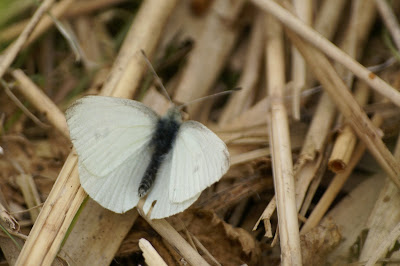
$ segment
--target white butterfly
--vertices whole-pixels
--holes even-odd
[[[203,190],[219,180],[227,171],[229,167],[229,154],[225,143],[206,127],[198,122],[193,121],[181,122],[180,110],[176,107],[172,107],[165,116],[161,117],[148,107],[139,102],[126,99],[98,96],[87,96],[78,100],[67,110],[66,115],[72,141],[79,157],[79,170],[81,185],[91,198],[107,209],[117,213],[123,213],[135,207],[142,196],[147,194],[143,209],[146,215],[155,201],[151,214],[151,219],[164,218],[183,211],[196,201]],[[153,177],[154,183],[150,184]],[[161,153],[158,149],[164,149]]]

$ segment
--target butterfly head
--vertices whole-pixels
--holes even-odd
[[[182,115],[179,107],[173,106],[170,108],[169,108],[165,116],[167,118],[171,119],[180,123],[182,122]]]

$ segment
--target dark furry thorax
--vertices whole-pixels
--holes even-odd
[[[157,175],[159,169],[165,157],[172,149],[180,127],[182,118],[180,112],[176,107],[173,107],[168,110],[167,114],[159,119],[156,125],[152,138],[150,142],[150,147],[152,150],[152,155],[151,160],[141,181],[139,186],[138,193],[141,198],[146,195],[153,184]]]

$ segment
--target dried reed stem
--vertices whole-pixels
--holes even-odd
[[[331,171],[335,173],[339,173],[344,170],[347,166],[349,162],[352,157],[355,146],[357,142],[357,137],[354,133],[352,129],[349,125],[345,125],[344,128],[340,129],[340,134],[336,137],[335,145],[329,160],[328,166]]]
[[[261,148],[259,149],[253,150],[248,152],[242,153],[232,156],[231,161],[231,166],[248,162],[250,162],[258,158],[269,156],[271,153],[270,148]]]
[[[387,235],[387,237],[381,244],[372,254],[365,266],[371,266],[376,265],[377,261],[382,257],[385,256],[386,252],[388,252],[391,246],[397,241],[400,236],[400,223],[398,223],[396,227]]]
[[[264,22],[262,14],[258,11],[253,25],[244,65],[243,70],[238,85],[242,90],[231,95],[220,116],[219,123],[222,126],[227,124],[251,106],[255,96],[255,87],[259,79],[261,66],[261,62],[264,45]]]
[[[308,131],[306,136],[298,159],[296,163],[294,168],[296,173],[308,162],[313,161],[318,153],[322,153],[328,136],[331,131],[331,129],[336,113],[335,106],[328,95],[325,93],[323,93],[317,105],[317,107]]]
[[[127,2],[130,0],[92,0],[88,1],[76,1],[76,3],[67,10],[63,16],[64,17],[69,17],[83,15],[101,9],[106,8],[110,6],[114,6],[119,3],[123,2]]]
[[[341,21],[341,17],[343,14],[343,10],[348,1],[344,0],[338,0],[334,1],[326,0],[321,3],[321,6],[316,15],[314,26],[315,30],[324,36],[328,39],[332,39],[339,26]]]
[[[128,0],[92,0],[88,1],[77,1],[71,6],[67,9],[63,8],[63,12],[58,11],[62,7],[66,4],[62,2],[57,2],[49,11],[52,15],[60,19],[75,16],[86,14],[96,10],[117,4],[117,3],[126,1]],[[13,39],[21,33],[28,23],[28,20],[24,20],[11,25],[0,32],[0,41],[4,42],[9,41]],[[61,16],[56,16],[59,12]]]
[[[72,152],[60,172],[60,176],[67,176],[64,179],[58,178],[42,209],[36,222],[34,225],[17,261],[15,265],[50,265],[53,261],[60,248],[60,244],[71,221],[79,207],[81,202],[86,196],[77,179],[78,172],[76,165],[76,156]]]
[[[48,96],[20,69],[16,69],[11,72],[12,75],[18,83],[17,89],[37,110],[44,114],[47,119],[51,124],[53,126],[66,137],[69,138],[69,133],[67,125],[64,114],[62,112]]]
[[[32,17],[27,25],[21,33],[17,40],[13,43],[6,49],[4,53],[1,57],[0,64],[0,78],[2,78],[5,72],[13,62],[18,53],[31,35],[36,26],[41,18],[54,2],[54,0],[44,0],[43,2]]]
[[[140,10],[146,10],[136,15],[135,20],[123,44],[109,76],[101,92],[102,95],[111,95],[122,98],[131,97],[136,91],[143,75],[147,68],[141,50],[145,51],[146,55],[150,57],[155,49],[162,32],[162,30],[170,13],[178,0],[170,0],[164,4],[165,6],[156,5],[150,1],[144,5]]]
[[[274,197],[269,203],[258,220],[253,228],[253,231],[257,230],[257,228],[260,222],[263,221],[264,223],[265,231],[266,229],[265,235],[266,237],[271,238],[273,237],[271,224],[270,222],[270,218],[273,214],[275,212],[276,206],[276,197]]]
[[[310,172],[313,176],[307,188],[307,190],[304,196],[304,199],[301,199],[302,203],[299,210],[299,217],[305,217],[311,204],[316,192],[319,187],[327,166],[327,159],[326,161],[327,154],[330,154],[331,150],[331,145],[327,144],[325,148],[323,153],[318,155],[318,156],[313,163],[314,167],[312,167]],[[296,202],[299,197],[300,196],[296,195]],[[299,183],[301,182],[297,182],[296,185]],[[307,172],[304,173],[307,174]],[[296,189],[297,191],[297,186]]]
[[[364,81],[376,91],[384,96],[399,107],[400,105],[400,93],[395,89],[373,73],[364,67],[317,32],[312,29],[279,5],[271,0],[252,0],[252,2],[277,18],[281,23],[313,45],[322,51],[327,55],[347,68],[351,71],[358,77]]]
[[[396,186],[387,178],[386,179],[385,184],[381,191],[373,209],[368,219],[366,226],[369,230],[367,238],[365,240],[359,259],[361,261],[373,261],[382,255],[380,250],[384,247],[395,243],[390,241],[390,238],[393,236],[392,229],[397,226],[400,219],[400,213],[399,209],[400,199],[400,194]],[[400,134],[397,139],[397,143],[395,148],[394,155],[398,161],[400,158]]]
[[[221,266],[221,265],[214,257],[204,246],[198,239],[196,236],[192,235],[191,236],[193,240],[195,245],[211,260],[214,264],[214,265]]]
[[[245,1],[241,0],[234,4],[227,5],[227,2],[223,0],[216,0],[212,6],[215,11],[206,18],[204,29],[199,40],[197,42],[189,57],[185,67],[182,72],[181,78],[177,87],[174,99],[178,102],[187,102],[191,100],[199,98],[206,95],[216,80],[224,65],[225,61],[233,48],[238,32],[233,23],[235,20]],[[201,105],[197,104],[193,104],[188,108],[190,113],[194,118],[198,117]],[[231,19],[227,21],[222,18],[227,17]]]
[[[143,256],[145,259],[146,264],[150,266],[167,266],[167,264],[165,262],[148,240],[141,238],[139,241],[139,246],[143,253]]]
[[[295,192],[293,170],[287,113],[284,103],[285,73],[283,35],[281,25],[269,14],[266,18],[266,27],[268,27],[266,49],[266,54],[268,93],[270,101],[270,110],[268,115],[270,123],[269,126],[269,133],[272,152],[272,161],[275,192],[277,201],[278,219],[280,235],[281,254],[281,261],[282,265],[302,265],[296,205],[295,198]]]
[[[356,58],[360,56],[363,52],[367,38],[370,32],[376,14],[375,5],[373,0],[357,0],[352,3],[352,14],[348,29],[347,29],[345,38],[340,46],[343,50],[353,57]],[[328,165],[333,172],[337,172],[341,171],[345,168],[351,157],[356,144],[357,137],[349,125],[345,125],[338,135],[336,139]],[[361,107],[367,103],[369,95],[369,90],[365,83],[358,82],[354,94],[356,100]],[[339,75],[346,78],[345,82],[350,89],[352,87],[353,79],[353,74],[346,69],[341,65],[336,64],[335,67]],[[342,121],[344,117],[340,116],[338,120]]]
[[[353,152],[355,148],[357,140],[357,136],[352,129],[350,125],[346,124],[340,131],[338,135],[328,163],[329,169],[336,173],[343,171],[347,166],[350,160],[353,156]],[[368,88],[366,84],[362,82],[358,82],[354,93],[354,97],[360,106],[364,106],[368,102],[369,92]]]
[[[304,164],[301,169],[295,173],[296,187],[295,185],[296,193],[296,206],[298,211],[300,210],[310,184],[315,177],[322,161],[322,157],[325,153],[320,153],[315,159]]]
[[[63,257],[69,265],[108,265],[118,252],[120,247],[128,232],[132,227],[133,222],[139,216],[138,212],[134,209],[124,214],[115,214],[110,211],[105,212],[103,207],[88,197],[83,209],[80,210],[80,214],[76,218],[77,220],[64,243],[62,249],[63,253],[68,255]]]
[[[142,216],[152,227],[156,231],[176,250],[178,251],[178,253],[184,257],[186,261],[192,265],[209,265],[204,259],[203,257],[198,254],[188,242],[186,242],[182,236],[164,219],[154,220],[150,220],[147,216],[143,215]]]
[[[31,219],[34,223],[35,222],[40,212],[41,208],[34,208],[37,206],[41,204],[40,196],[32,176],[30,175],[22,174],[18,176],[17,177],[16,182],[21,190],[30,213]]]
[[[32,33],[32,34],[24,45],[24,47],[28,46],[29,45],[45,32],[54,24],[53,18],[50,17],[50,16],[46,16],[41,19]],[[71,5],[72,4],[78,1],[74,0],[64,0],[59,2],[49,11],[53,17],[57,19],[58,18],[62,16]]]
[[[300,108],[301,92],[305,85],[306,81],[306,74],[307,74],[305,62],[300,53],[292,46],[292,63],[291,68],[292,78],[293,99],[292,103],[293,107],[292,110],[294,119],[299,120],[300,118]],[[311,25],[312,21],[312,1],[308,0],[307,1],[301,0],[294,0],[294,11],[298,18],[302,20],[306,25]]]
[[[296,173],[308,162],[314,161],[316,155],[322,153],[328,136],[329,136],[334,119],[336,116],[336,109],[334,104],[326,93],[324,91],[319,100],[306,136],[298,159],[294,167]],[[342,1],[324,1],[319,11],[316,15],[315,29],[328,39],[333,38],[340,21],[339,19],[344,7],[345,1],[341,0]],[[311,75],[309,75],[310,77],[307,81],[307,86],[312,86],[316,79]]]
[[[235,129],[240,129],[252,127],[257,126],[264,125],[268,122],[267,121],[266,117],[259,115],[264,113],[266,109],[268,109],[269,104],[269,100],[268,97],[265,97],[249,109],[247,110],[229,123],[229,124],[224,125],[224,130]]]
[[[376,6],[385,24],[389,30],[396,46],[399,51],[400,51],[400,26],[398,21],[397,20],[396,16],[386,0],[375,0]]]

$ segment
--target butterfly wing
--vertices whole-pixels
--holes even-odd
[[[69,127],[71,139],[79,156],[79,161],[91,175],[96,176],[103,177],[110,173],[115,169],[129,157],[148,146],[152,136],[155,125],[158,119],[158,115],[153,111],[141,103],[127,99],[99,96],[88,96],[78,100],[67,110],[66,114],[67,122]]]
[[[138,187],[146,169],[151,159],[151,154],[148,147],[145,147],[136,151],[116,168],[105,176],[98,176],[90,172],[83,163],[79,161],[79,170],[81,185],[91,198],[107,209],[117,213],[123,213],[135,207],[140,199],[138,195]]]
[[[159,219],[167,217],[183,211],[191,205],[197,200],[201,193],[195,195],[189,199],[185,201],[177,203],[170,200],[168,186],[170,185],[172,162],[172,151],[166,155],[160,168],[158,172],[157,177],[154,184],[147,197],[143,207],[144,212],[147,214],[150,208],[154,202],[156,202],[151,212],[150,219]]]
[[[169,200],[176,203],[183,203],[199,195],[202,191],[220,179],[227,171],[229,167],[229,154],[225,143],[209,129],[200,123],[195,121],[188,121],[182,124],[175,142],[172,154],[171,173],[171,178],[168,186],[169,192]]]

